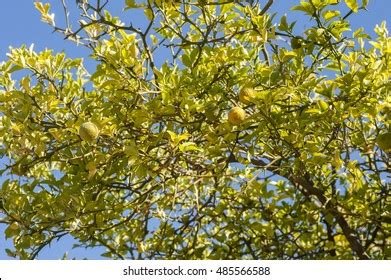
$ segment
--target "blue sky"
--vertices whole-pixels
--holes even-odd
[[[5,61],[9,46],[18,47],[24,44],[28,46],[34,43],[34,50],[39,51],[47,48],[52,49],[56,52],[65,51],[68,57],[88,57],[88,50],[69,41],[64,41],[61,35],[52,32],[52,29],[46,24],[41,22],[39,14],[34,8],[32,0],[3,0],[0,12],[0,61]],[[385,19],[389,24],[391,17],[389,12],[391,9],[391,0],[370,0],[367,13],[366,11],[350,17],[353,31],[363,26],[368,34],[373,35],[373,27]],[[58,259],[62,257],[64,252],[68,251],[68,257],[79,259],[85,258],[92,259],[101,259],[100,255],[103,251],[99,249],[72,249],[72,238],[66,236],[64,239],[48,248],[47,248],[39,255],[39,259]],[[289,21],[293,19],[301,21],[300,27],[295,31],[300,33],[300,29],[310,25],[308,18],[302,19],[301,13],[288,11],[289,7],[296,5],[301,1],[297,0],[275,0],[270,11],[278,13],[277,20],[282,14],[287,13]],[[125,0],[110,0],[109,9],[113,15],[117,15],[127,23],[130,18],[137,21],[137,15],[132,15],[122,12],[122,6]],[[55,20],[62,26],[63,18],[61,0],[50,0],[53,10],[56,14]],[[11,245],[10,240],[6,241],[4,235],[4,226],[0,225],[0,259],[8,259],[3,249]],[[86,66],[90,71],[94,71],[94,64],[86,58]],[[71,16],[77,17],[77,11],[71,9]],[[68,0],[69,6],[72,7],[76,0]],[[0,183],[5,179],[0,178]],[[164,60],[164,56],[159,59]]]

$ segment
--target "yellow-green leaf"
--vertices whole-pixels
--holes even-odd
[[[345,0],[346,5],[354,12],[357,12],[359,7],[357,1],[358,0]]]
[[[338,17],[340,15],[340,11],[336,10],[328,10],[324,12],[323,11],[323,16],[325,20],[329,20],[335,17]]]

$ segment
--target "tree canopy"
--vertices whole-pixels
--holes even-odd
[[[390,202],[391,108],[390,82],[391,64],[391,41],[384,21],[375,27],[376,38],[371,38],[363,29],[351,30],[348,18],[364,12],[368,1],[308,0],[289,8],[302,14],[307,22],[304,31],[286,15],[269,13],[274,1],[139,1],[125,0],[123,18],[110,14],[108,1],[78,0],[76,4],[81,16],[73,23],[67,4],[63,1],[64,23],[57,23],[48,3],[34,2],[43,20],[66,38],[89,50],[90,56],[76,60],[50,50],[37,52],[31,47],[11,48],[7,60],[0,64],[0,153],[6,163],[0,173],[6,178],[0,189],[0,221],[7,225],[5,236],[13,240],[14,248],[7,248],[8,255],[22,259],[35,259],[42,249],[68,235],[75,239],[75,246],[106,248],[106,258],[123,259],[384,259],[391,257],[391,206]],[[96,62],[93,72],[85,67],[85,60]],[[132,20],[134,15],[143,15],[143,21]]]

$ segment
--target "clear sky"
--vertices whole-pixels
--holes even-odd
[[[2,0],[0,12],[0,61],[5,61],[9,46],[18,47],[24,44],[28,46],[34,43],[34,50],[39,51],[46,48],[52,49],[56,52],[65,51],[68,57],[88,57],[88,50],[69,41],[64,41],[60,34],[52,33],[52,29],[46,24],[41,22],[39,14],[35,9],[32,0]],[[353,15],[350,18],[353,30],[363,26],[368,34],[373,35],[373,28],[383,20],[387,21],[389,31],[391,23],[391,0],[369,0],[368,11]],[[93,259],[101,259],[100,255],[103,251],[99,249],[72,249],[73,240],[70,236],[66,238],[46,249],[37,257],[40,259],[58,259],[62,257],[64,253],[68,251],[68,258],[73,258],[80,259],[84,258]],[[287,13],[289,22],[291,19],[300,20],[302,28],[310,25],[308,18],[303,19],[300,12],[289,12],[289,7],[296,5],[301,1],[298,0],[275,0],[270,11],[278,13],[277,20],[282,14]],[[118,16],[127,23],[129,20],[129,13],[122,12],[122,7],[125,1],[123,0],[110,0],[109,10],[114,14]],[[56,15],[55,20],[62,26],[62,9],[61,0],[40,0],[43,2],[50,2]],[[0,225],[0,259],[9,259],[3,249],[11,245],[10,240],[5,240],[4,231],[4,226]],[[93,64],[86,59],[87,67],[90,71],[94,70]],[[74,6],[75,0],[66,0],[70,8]],[[71,8],[71,15],[75,18],[78,12]],[[138,19],[136,14],[136,17],[131,17],[133,21]],[[4,177],[0,178],[0,184],[4,181]],[[295,30],[299,34],[301,29]]]

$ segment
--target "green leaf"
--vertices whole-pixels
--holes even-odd
[[[359,8],[359,6],[357,2],[357,0],[345,0],[346,5],[354,12],[357,12]]]
[[[138,6],[134,0],[125,0],[125,4],[127,7],[128,8],[134,8]]]
[[[321,0],[326,3],[324,4],[331,5],[335,5],[339,4],[339,1],[341,0]]]
[[[288,31],[289,29],[289,27],[287,21],[286,15],[285,15],[281,17],[280,24],[278,25],[278,29],[282,31]]]
[[[290,9],[294,11],[296,10],[299,11],[302,11],[309,15],[313,15],[314,11],[314,9],[312,5],[309,2],[301,1],[300,5],[295,6]]]
[[[16,257],[16,252],[11,250],[7,248],[5,250],[7,255],[10,257]]]
[[[226,3],[228,4],[223,4],[221,8],[221,13],[222,15],[226,13],[231,10],[233,10],[234,6],[234,4],[230,3]]]
[[[182,57],[182,61],[185,66],[191,68],[192,66],[192,62],[190,58],[187,54],[184,54]]]
[[[14,222],[13,223],[9,225],[6,229],[4,233],[5,233],[5,235],[6,239],[10,238],[19,234],[20,230],[20,228],[18,224],[19,223]]]
[[[168,135],[170,136],[170,140],[173,142],[176,142],[177,141],[177,137],[176,133],[171,131],[167,131]]]
[[[34,5],[37,10],[43,14],[48,13],[50,6],[51,5],[47,3],[44,5],[41,3],[43,2],[34,2]]]
[[[130,157],[134,158],[138,157],[139,153],[135,142],[134,141],[132,142],[125,147],[125,154]]]
[[[23,69],[24,68],[18,65],[13,65],[15,66],[12,66],[8,72],[11,73],[18,71]]]
[[[180,142],[187,139],[191,136],[189,133],[183,133],[185,134],[178,135],[178,142]]]
[[[340,15],[340,11],[336,10],[326,10],[328,11],[324,11],[323,14],[324,19],[328,21],[329,20],[335,17],[338,17]]]
[[[103,257],[112,258],[112,255],[114,255],[110,252],[106,252],[100,255]]]
[[[140,4],[137,4],[135,0],[125,0],[125,3],[126,7],[124,8],[124,12],[125,11],[129,9],[141,8],[144,5]]]
[[[286,62],[293,58],[297,56],[297,53],[292,51],[288,51],[284,49],[281,49],[281,57],[282,61]]]
[[[152,20],[154,15],[153,16],[153,11],[151,9],[147,8],[145,10],[144,8],[144,13],[148,20]]]
[[[54,25],[54,14],[49,14],[50,6],[50,4],[48,3],[43,4],[40,2],[34,2],[34,5],[37,10],[41,13],[41,20],[52,25]]]
[[[116,80],[107,80],[104,82],[100,85],[99,84],[99,88],[104,89],[102,88],[107,88],[119,82]]]
[[[364,28],[360,27],[362,28],[360,28],[355,31],[354,30],[353,37],[354,38],[365,38],[370,39],[370,36],[368,34],[364,33]]]
[[[202,151],[202,149],[198,147],[197,147],[196,143],[192,142],[184,142],[186,143],[182,143],[179,147],[180,151],[184,152],[189,151]]]
[[[367,6],[369,2],[369,0],[363,0],[362,3],[362,7],[365,9]]]

